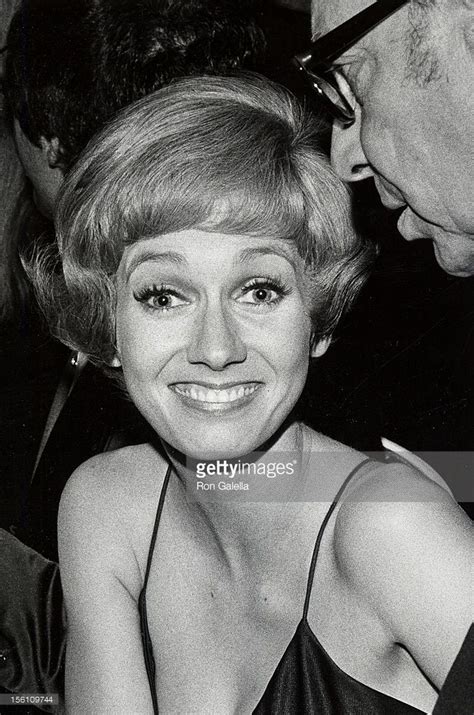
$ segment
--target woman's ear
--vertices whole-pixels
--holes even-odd
[[[313,339],[312,343],[311,352],[311,358],[318,358],[325,354],[332,340],[331,336],[326,336],[317,341]]]
[[[109,365],[114,368],[121,368],[122,366],[121,356],[120,343],[119,334],[118,336],[117,331],[115,328],[114,343],[114,352],[112,360]]]
[[[113,367],[116,368],[120,368],[122,365],[120,357],[117,353],[116,352],[110,364],[112,368]]]
[[[58,138],[54,137],[48,141],[44,136],[40,136],[39,143],[42,153],[50,169],[61,169],[61,155],[62,153],[60,144]]]

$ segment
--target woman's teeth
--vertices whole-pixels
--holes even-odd
[[[200,385],[183,384],[173,386],[174,390],[178,393],[196,401],[210,403],[229,403],[240,399],[253,393],[258,388],[259,384],[254,384],[247,386],[237,386],[230,388],[215,389],[206,388]]]

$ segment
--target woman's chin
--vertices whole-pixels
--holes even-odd
[[[214,462],[225,459],[230,460],[237,460],[246,457],[250,458],[258,450],[260,443],[251,442],[248,445],[238,444],[219,445],[219,448],[215,445],[196,445],[180,452],[185,455],[186,465],[193,465],[197,462]]]
[[[279,420],[268,419],[260,424],[241,425],[233,424],[207,425],[205,429],[196,430],[196,424],[193,430],[183,429],[176,433],[160,435],[171,455],[185,466],[193,468],[197,462],[211,462],[219,460],[244,460],[249,462],[259,460],[269,449],[273,451],[278,443],[282,452],[291,450],[294,445],[293,427],[297,424],[290,414],[282,424]],[[289,435],[289,439],[285,440],[284,435]]]
[[[193,467],[198,462],[213,462],[224,459],[231,460],[237,460],[245,457],[249,461],[256,459],[261,452],[267,450],[262,446],[269,437],[263,434],[260,438],[250,439],[248,434],[239,439],[239,435],[220,435],[218,440],[195,439],[187,440],[180,439],[176,440],[171,439],[167,442],[175,456],[187,467]]]

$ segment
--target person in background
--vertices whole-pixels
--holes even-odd
[[[297,55],[296,62],[320,104],[332,120],[331,161],[340,177],[353,184],[371,178],[386,209],[397,210],[399,232],[408,242],[420,238],[431,240],[438,265],[449,275],[465,278],[474,275],[474,204],[472,200],[474,179],[474,3],[461,1],[390,0],[386,2],[313,0],[311,10],[313,41],[308,50]],[[406,301],[405,309],[414,310],[416,299],[420,307],[419,334],[407,345],[387,357],[378,377],[375,371],[360,382],[373,387],[366,392],[375,397],[385,413],[383,388],[390,404],[400,394],[399,412],[408,418],[402,442],[410,449],[467,453],[473,446],[472,422],[474,393],[469,367],[472,357],[472,280],[462,286],[453,279],[432,290],[439,312],[429,313],[430,297],[415,285],[417,296]],[[463,469],[463,458],[439,458],[438,470],[451,473],[461,501],[470,502],[473,498],[470,475],[472,457],[467,471]],[[394,323],[385,315],[386,332],[393,332]],[[407,395],[412,403],[405,409]]]
[[[136,0],[78,0],[72,4],[56,0],[22,0],[7,32],[3,85],[5,112],[40,215],[27,196],[16,194],[11,182],[9,200],[19,199],[2,239],[4,281],[0,295],[3,317],[0,362],[2,368],[0,486],[0,568],[3,587],[0,606],[0,686],[16,692],[61,692],[64,627],[60,581],[54,561],[57,557],[56,530],[57,509],[63,485],[76,466],[86,458],[110,446],[111,436],[132,442],[138,413],[89,364],[85,367],[60,412],[30,485],[30,480],[43,428],[61,375],[72,368],[67,352],[45,333],[17,253],[40,240],[53,241],[51,218],[58,189],[88,141],[120,108],[183,75],[232,72],[240,68],[254,68],[263,54],[265,39],[258,21],[259,3],[205,2],[198,0],[172,2]],[[9,166],[19,175],[11,147]],[[11,535],[18,535],[30,548]]]
[[[319,371],[309,373],[315,389],[307,392],[307,413],[312,415],[314,427],[362,450],[380,450],[380,435],[411,450],[422,452],[428,461],[447,478],[460,503],[473,515],[471,480],[474,400],[472,310],[474,302],[474,281],[449,275],[436,263],[431,241],[404,241],[395,227],[399,213],[382,206],[377,193],[382,178],[375,176],[375,181],[352,181],[371,176],[369,169],[340,174],[352,182],[354,218],[359,229],[379,244],[379,254],[374,271],[355,308],[340,329],[337,342],[321,362]],[[450,93],[446,83],[427,83],[425,93],[409,92],[413,86],[408,75],[398,90],[380,75],[368,74],[370,56],[383,74],[384,69],[376,50],[393,36],[389,29],[379,41],[384,25],[406,28],[405,45],[415,65],[430,35],[421,31],[433,8],[443,7],[443,3],[406,3],[396,0],[389,2],[314,2],[313,15],[314,52],[310,44],[310,19],[304,11],[298,14],[305,18],[309,37],[300,37],[298,51],[301,83],[306,78],[306,96],[325,118],[329,131],[337,114],[333,129],[333,155],[336,162],[338,140],[354,142],[361,125],[361,143],[379,140],[379,154],[387,173],[387,163],[401,154],[401,143],[410,141],[407,125],[415,110],[421,113],[424,98],[435,91]],[[459,113],[459,136],[450,161],[442,165],[446,197],[458,186],[458,214],[471,210],[470,191],[472,184],[472,126],[469,120],[472,96],[465,81],[452,85],[464,109]],[[355,102],[343,77],[352,57],[356,57],[354,72],[364,60],[364,72],[356,78],[359,86],[364,79],[367,100],[353,118],[352,107]],[[277,0],[280,5],[309,12],[311,3],[304,0]],[[426,142],[433,141],[439,151],[445,144],[426,131]],[[409,173],[422,166],[422,160],[400,167]],[[403,38],[397,45],[398,54],[386,59],[399,63]],[[473,71],[465,52],[466,78]],[[397,17],[407,11],[409,17],[400,24]],[[432,27],[432,44],[441,40]],[[425,105],[426,121],[435,116]],[[403,101],[403,112],[397,112],[397,101]],[[445,173],[451,170],[457,179],[451,181]],[[435,155],[428,147],[424,160]],[[421,178],[418,182],[418,195],[423,193]],[[326,400],[311,399],[324,393]],[[456,99],[453,95],[453,129]],[[334,76],[332,66],[341,66]],[[346,47],[342,62],[337,60]],[[416,183],[407,175],[407,184]],[[425,168],[429,180],[432,170]]]
[[[334,117],[331,146],[331,160],[336,171],[347,182],[356,182],[372,177],[384,206],[400,212],[397,229],[409,241],[422,238],[432,241],[437,262],[446,272],[458,276],[474,276],[474,122],[474,4],[463,0],[391,0],[373,3],[368,0],[312,0],[312,25],[314,41],[309,51],[299,56],[300,65]]]
[[[9,27],[3,87],[7,109],[13,126],[17,149],[26,174],[32,183],[35,204],[47,217],[51,218],[56,196],[64,177],[94,133],[120,108],[179,77],[200,72],[225,74],[239,68],[254,68],[261,60],[264,40],[261,28],[257,25],[258,3],[244,2],[236,10],[231,2],[180,1],[172,4],[160,0],[144,3],[81,0],[68,7],[59,0],[22,0]]]

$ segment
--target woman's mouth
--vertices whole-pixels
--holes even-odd
[[[256,391],[263,385],[259,382],[247,382],[245,383],[235,383],[221,386],[200,384],[201,383],[176,383],[169,385],[170,389],[188,403],[200,409],[209,410],[224,410],[242,405],[251,400]]]

